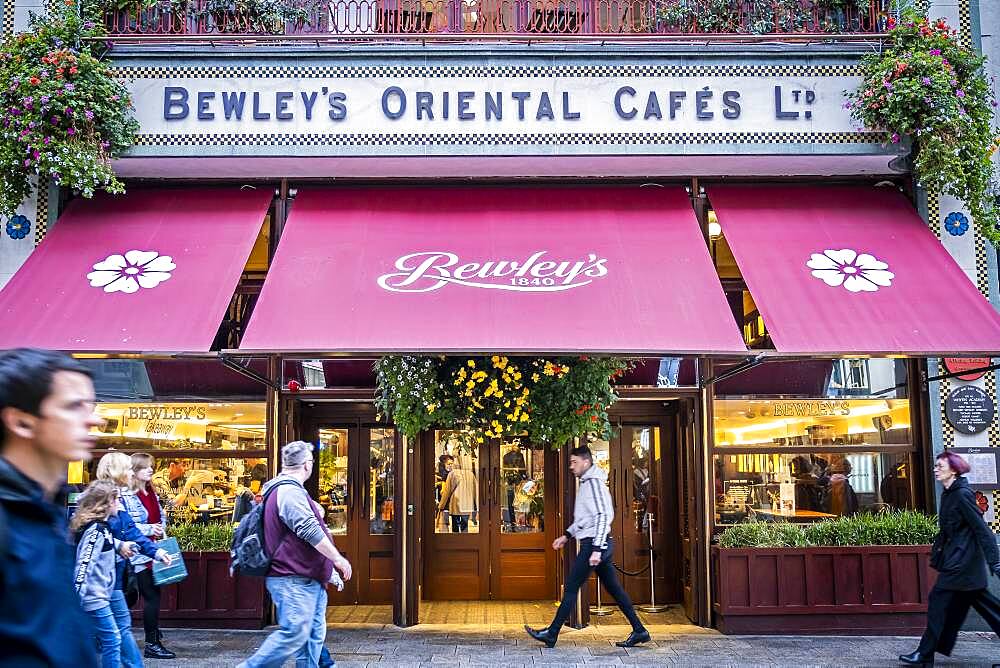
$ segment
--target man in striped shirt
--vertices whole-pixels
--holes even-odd
[[[564,595],[553,621],[547,628],[538,630],[524,626],[529,635],[552,648],[556,643],[559,632],[576,603],[578,591],[588,580],[591,570],[595,571],[600,582],[615,599],[623,613],[632,625],[632,633],[623,641],[615,644],[621,647],[631,647],[650,640],[649,634],[638,617],[628,596],[619,582],[612,562],[613,544],[609,535],[614,515],[613,502],[606,483],[607,477],[601,468],[594,465],[592,453],[587,446],[573,448],[570,457],[570,469],[580,481],[574,508],[574,522],[553,543],[553,548],[559,550],[574,538],[580,541],[579,551],[565,584]]]

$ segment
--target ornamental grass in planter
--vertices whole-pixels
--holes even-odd
[[[915,511],[905,510],[850,516],[803,525],[780,522],[753,522],[726,528],[712,552],[714,605],[717,626],[725,633],[902,634],[921,632],[926,620],[926,600],[935,576],[929,566],[930,545],[938,531],[936,519]]]
[[[188,577],[180,583],[164,588],[161,600],[161,617],[165,626],[211,628],[262,628],[264,623],[265,603],[264,580],[259,578],[235,576],[230,574],[230,550],[234,529],[232,523],[196,523],[178,522],[167,526],[168,535],[177,539],[188,570]]]
[[[912,510],[891,510],[877,513],[864,513],[827,520],[805,525],[786,522],[750,522],[729,527],[720,535],[719,545],[724,548],[756,548],[897,545],[927,545],[932,543],[938,531],[937,518]]]

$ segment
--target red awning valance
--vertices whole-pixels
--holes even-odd
[[[360,354],[394,352],[489,352],[742,353],[746,350],[723,293],[688,198],[682,188],[433,188],[300,190],[240,349],[245,350],[336,352]]]
[[[895,189],[860,186],[772,186],[734,185],[710,187],[707,192],[737,263],[778,352],[799,355],[923,355],[1000,354],[1000,316],[928,228],[904,196]]]
[[[70,351],[115,352],[205,352],[210,348],[261,227],[272,197],[268,190],[210,189],[133,190],[121,198],[101,194],[91,200],[75,199],[39,246],[0,293],[0,348],[32,346]]]

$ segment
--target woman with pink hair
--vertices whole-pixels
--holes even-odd
[[[933,665],[935,652],[950,655],[970,607],[974,607],[995,632],[1000,636],[1000,601],[987,590],[988,570],[1000,578],[1000,555],[994,535],[986,525],[976,503],[975,496],[963,474],[970,470],[969,464],[956,453],[945,451],[937,456],[934,468],[935,478],[944,486],[939,513],[940,531],[932,547],[930,564],[940,573],[928,599],[927,626],[917,650],[910,654],[900,656],[899,660],[906,665]]]

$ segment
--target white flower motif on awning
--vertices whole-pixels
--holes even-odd
[[[859,253],[852,249],[828,250],[818,253],[813,253],[806,265],[813,270],[812,275],[822,280],[831,287],[842,286],[852,292],[876,292],[881,287],[889,287],[895,274],[887,270],[888,264],[867,253]]]
[[[93,265],[94,271],[87,274],[91,286],[103,288],[106,293],[121,292],[130,294],[136,292],[141,288],[153,288],[171,277],[171,273],[176,267],[170,256],[162,255],[155,251],[131,250],[125,253],[110,255],[103,261]]]

